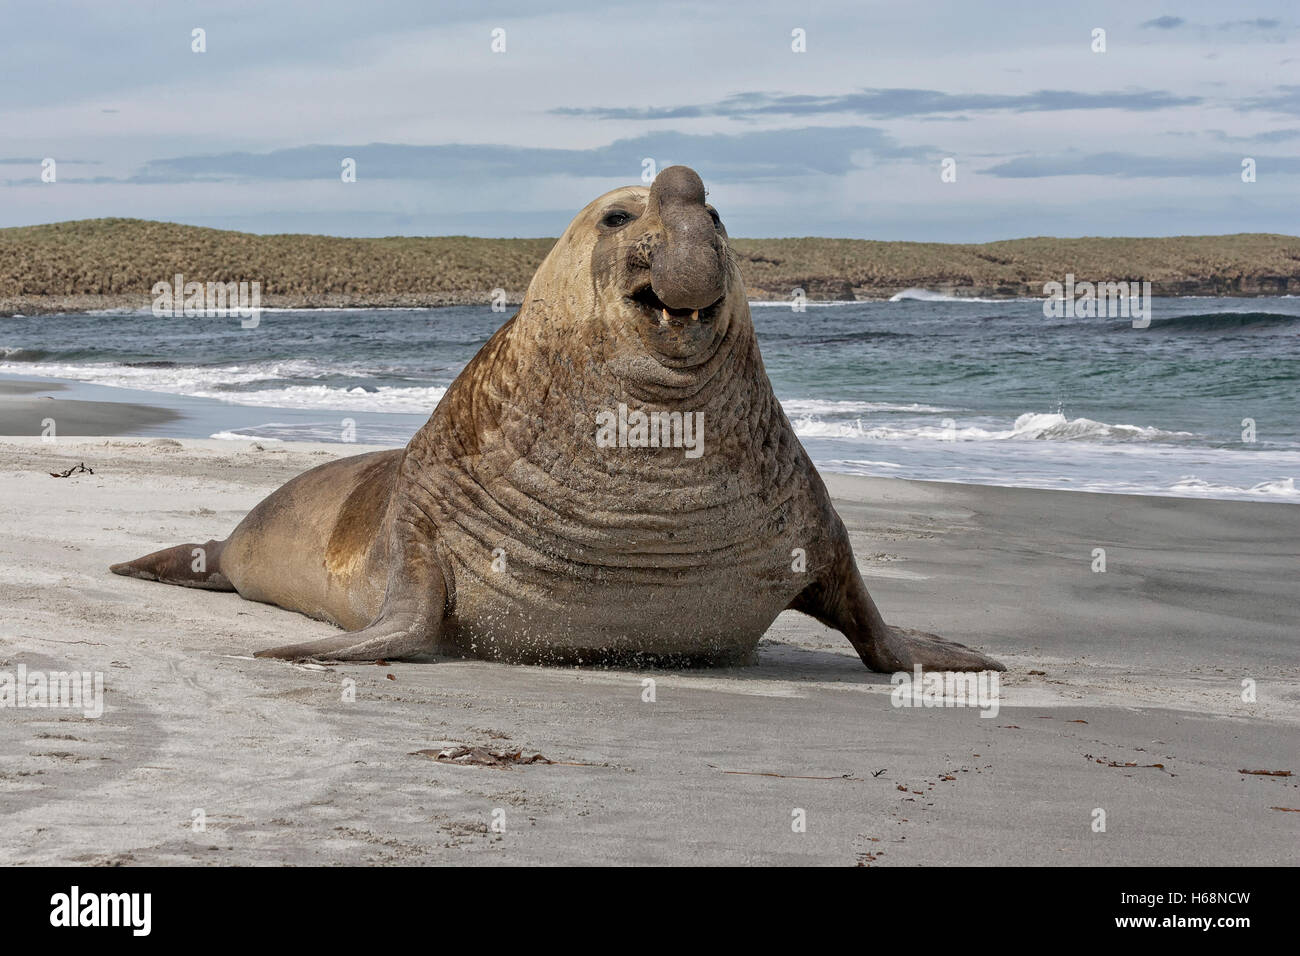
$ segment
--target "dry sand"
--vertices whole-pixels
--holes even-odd
[[[826,476],[874,595],[889,619],[982,647],[1007,662],[1000,713],[989,719],[974,708],[893,708],[889,676],[866,672],[843,637],[800,615],[783,614],[762,642],[757,665],[722,669],[649,671],[524,667],[460,659],[428,664],[312,666],[251,659],[254,649],[324,636],[330,626],[231,594],[182,589],[110,575],[107,564],[170,544],[224,536],[260,498],[303,469],[364,447],[205,441],[0,438],[0,669],[103,671],[106,709],[99,720],[60,710],[0,709],[0,863],[357,864],[383,863],[1218,864],[1296,864],[1300,805],[1297,777],[1246,775],[1239,770],[1300,770],[1299,509],[1295,505],[1113,496]],[[502,769],[442,764],[416,752],[455,744],[540,753],[557,762]],[[1106,548],[1107,572],[1092,572],[1093,548]],[[82,461],[95,473],[49,477]],[[1242,702],[1244,679],[1256,681],[1257,701]],[[1106,832],[1093,832],[1094,809],[1106,811]],[[644,679],[654,679],[656,702],[643,702]],[[792,831],[795,811],[805,811],[807,832]],[[342,700],[346,678],[355,681],[355,702]]]

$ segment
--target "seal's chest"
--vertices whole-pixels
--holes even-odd
[[[719,527],[711,540],[686,534],[682,528],[601,530],[563,536],[546,533],[503,538],[489,550],[477,541],[466,541],[445,556],[454,578],[454,616],[463,639],[479,648],[491,647],[504,656],[543,647],[556,654],[635,650],[645,653],[698,655],[727,654],[751,650],[770,623],[808,583],[807,560],[788,524],[785,533],[756,537]]]
[[[581,650],[632,648],[648,653],[701,654],[751,648],[774,619],[810,581],[808,554],[818,550],[824,522],[794,469],[786,468],[777,481],[751,457],[686,459],[684,448],[645,453],[638,449],[611,450],[620,466],[594,475],[592,458],[562,460],[545,468],[541,460],[515,458],[507,463],[479,461],[473,472],[449,470],[448,480],[426,485],[433,502],[443,566],[449,570],[449,596],[457,630],[476,647],[516,648],[535,646]]]

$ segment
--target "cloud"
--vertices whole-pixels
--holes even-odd
[[[1282,85],[1275,88],[1276,92],[1269,96],[1251,98],[1242,102],[1238,109],[1243,111],[1250,110],[1264,110],[1290,114],[1300,116],[1300,85]]]
[[[141,184],[241,180],[306,180],[339,178],[343,158],[356,160],[358,180],[472,180],[555,176],[636,178],[645,158],[653,158],[659,167],[675,161],[689,162],[710,180],[728,182],[820,174],[838,175],[858,167],[853,155],[863,152],[877,159],[922,161],[937,155],[931,147],[902,146],[881,130],[873,127],[811,127],[800,129],[746,132],[738,134],[692,134],[670,131],[651,133],[590,149],[570,149],[481,144],[412,145],[376,143],[361,145],[310,145],[263,153],[235,152],[151,160],[139,172],[123,181]]]
[[[1253,19],[1246,19],[1226,22],[1219,25],[1219,30],[1227,30],[1239,27],[1251,28],[1265,30],[1272,30],[1278,28],[1281,22],[1280,20],[1271,18],[1257,18]]]
[[[0,158],[0,165],[29,165],[40,166],[45,158],[19,157],[11,157],[9,158]],[[59,165],[101,165],[100,160],[66,159],[54,157]]]
[[[1242,157],[1238,155],[1171,157],[1114,152],[1092,154],[1021,157],[981,170],[984,174],[1010,179],[1026,179],[1080,175],[1126,178],[1236,177],[1240,174]],[[1300,173],[1300,157],[1255,157],[1260,177],[1269,172],[1288,174]]]
[[[1121,234],[1145,230],[1282,231],[1300,181],[1263,156],[1299,155],[1300,97],[1294,51],[1300,20],[1282,0],[1246,0],[1228,5],[1102,1],[1071,27],[1044,4],[1020,3],[1017,16],[991,16],[989,3],[891,4],[881,16],[864,17],[850,0],[794,7],[766,0],[747,5],[742,18],[724,4],[661,0],[654,12],[582,0],[527,5],[521,0],[390,0],[365,6],[341,0],[225,0],[186,5],[193,15],[163,16],[152,5],[68,0],[56,5],[15,4],[0,33],[6,67],[0,170],[0,225],[118,215],[243,225],[263,230],[554,235],[576,209],[607,187],[640,180],[642,158],[697,166],[736,234],[827,234],[905,238],[994,238],[1034,229],[1039,207],[1056,209],[1060,229]],[[1087,31],[1099,24],[1128,33],[1135,57],[1091,54]],[[1243,155],[1259,159],[1260,182],[1248,187],[1237,179]],[[940,186],[938,161],[958,157],[960,184]],[[509,31],[509,54],[493,55],[488,32],[499,25]],[[1160,17],[1159,8],[1185,7],[1177,26],[1136,25]],[[653,75],[626,66],[637,50],[655,50]],[[808,30],[809,53],[795,56],[788,44],[795,24]],[[58,159],[58,185],[40,183],[40,159]],[[340,161],[358,160],[358,186],[339,183]],[[191,27],[207,29],[208,53],[191,53]]]
[[[1257,17],[1257,18],[1228,21],[1219,23],[1215,28],[1220,31],[1226,31],[1240,28],[1262,30],[1274,30],[1281,26],[1281,21],[1275,18]],[[1190,24],[1184,18],[1169,15],[1165,15],[1141,23],[1139,28],[1148,29],[1173,30]],[[1208,29],[1208,25],[1191,24],[1193,28]]]
[[[620,120],[657,120],[707,117],[750,118],[765,116],[804,116],[838,113],[854,113],[878,119],[915,117],[929,114],[974,111],[1030,112],[1114,109],[1142,112],[1203,103],[1199,96],[1177,96],[1166,91],[1138,90],[1091,93],[1059,90],[1043,90],[1022,94],[953,94],[935,90],[898,88],[866,88],[854,93],[826,95],[786,94],[759,92],[738,93],[715,103],[666,107],[561,107],[550,110],[555,115]]]
[[[1219,142],[1245,143],[1275,143],[1288,141],[1292,139],[1300,138],[1300,128],[1289,128],[1256,133],[1249,135],[1239,136],[1229,135],[1220,130],[1207,131]]]

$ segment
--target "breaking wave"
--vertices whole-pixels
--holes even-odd
[[[1196,438],[1193,433],[1165,430],[1148,426],[1103,423],[1084,418],[1068,419],[1060,413],[1027,413],[1018,417],[1010,429],[994,429],[975,426],[949,427],[942,423],[907,426],[880,425],[865,423],[860,419],[849,421],[826,421],[810,413],[792,417],[792,424],[800,437],[894,440],[920,439],[956,441],[993,441],[1022,440],[1098,442],[1129,441],[1152,442],[1173,442]]]
[[[999,302],[1006,300],[963,296],[955,296],[921,288],[908,288],[897,293],[890,297],[889,302],[913,301],[959,303],[964,302],[980,303]]]
[[[370,385],[374,372],[366,369],[340,369],[332,365],[310,360],[284,360],[210,366],[177,365],[169,360],[85,365],[34,361],[30,364],[0,362],[0,373],[38,376],[216,400],[241,405],[307,409],[429,414],[446,391],[445,386]],[[331,379],[335,384],[291,384],[313,379]],[[355,384],[345,383],[348,378],[357,380]]]
[[[1184,315],[1164,318],[1152,317],[1149,330],[1161,331],[1211,332],[1216,331],[1246,331],[1276,328],[1291,328],[1300,330],[1300,316],[1266,312],[1214,312]]]

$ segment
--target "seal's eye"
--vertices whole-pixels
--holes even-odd
[[[602,225],[611,228],[618,228],[623,226],[632,221],[635,217],[626,211],[619,209],[608,211],[601,220]]]
[[[715,226],[720,226],[721,224],[720,217],[716,209],[711,206],[705,206]]]

